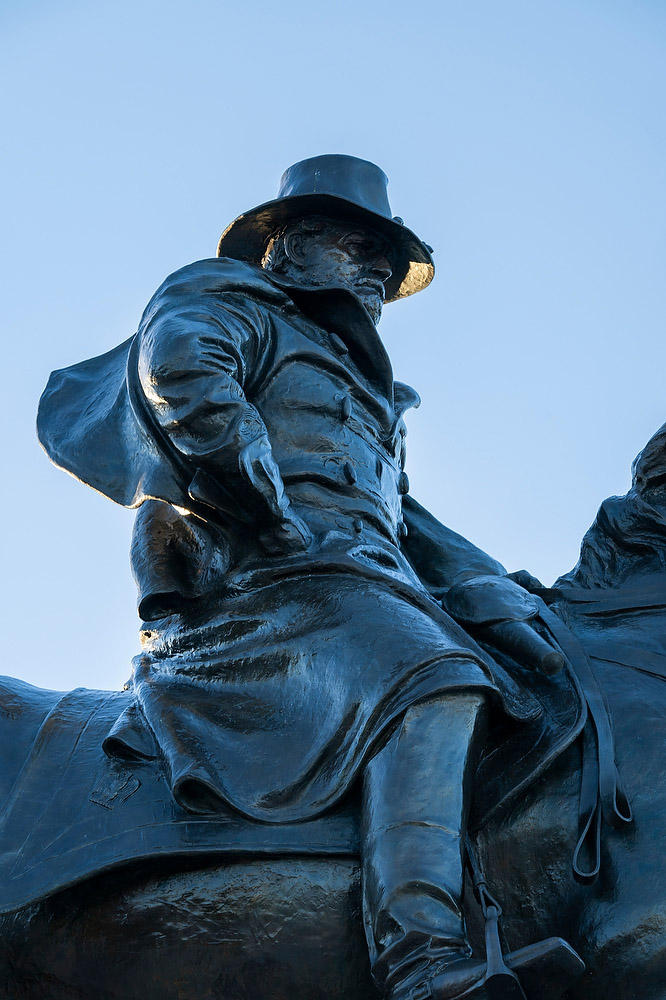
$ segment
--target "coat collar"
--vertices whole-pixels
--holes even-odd
[[[340,337],[348,347],[354,360],[372,384],[392,403],[393,399],[393,372],[390,359],[373,321],[358,297],[347,289],[331,287],[324,288],[297,284],[271,272],[262,271],[262,275],[272,285],[282,290],[305,317]]]
[[[337,335],[346,343],[355,362],[370,382],[389,402],[393,403],[393,374],[390,360],[372,319],[358,297],[344,288],[325,288],[298,284],[253,264],[222,257],[201,260],[185,266],[167,277],[148,303],[143,315],[140,328],[146,325],[159,309],[186,296],[240,292],[265,303],[280,306],[290,305],[308,320]]]

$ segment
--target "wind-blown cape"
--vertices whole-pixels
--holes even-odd
[[[287,301],[286,295],[256,268],[234,261],[222,259],[198,262],[183,268],[167,278],[152,297],[144,311],[136,334],[107,353],[52,373],[39,405],[37,425],[39,439],[53,463],[122,506],[136,508],[147,499],[157,499],[188,508],[193,504],[188,492],[189,483],[174,451],[151,419],[143,400],[138,378],[136,349],[142,333],[161,315],[173,310],[183,298],[200,300],[202,313],[225,290],[234,289],[276,304]]]

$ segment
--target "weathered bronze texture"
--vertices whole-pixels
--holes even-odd
[[[666,800],[663,778],[666,737],[666,428],[657,433],[635,464],[632,491],[603,505],[573,571],[548,590],[526,572],[509,575],[498,562],[440,523],[412,498],[405,468],[406,411],[420,402],[417,392],[395,379],[377,328],[384,303],[426,288],[434,273],[430,248],[390,212],[382,170],[352,156],[322,156],[289,167],[277,198],[243,215],[224,231],[217,258],[196,262],[168,277],[149,302],[135,335],[110,353],[53,374],[39,406],[39,437],[54,462],[110,498],[137,511],[132,547],[143,646],[125,691],[47,692],[6,677],[2,687],[0,995],[19,999],[209,1000],[526,998],[530,1000],[666,1000],[666,897],[662,855]]]

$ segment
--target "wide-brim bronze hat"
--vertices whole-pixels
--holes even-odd
[[[329,215],[360,222],[385,236],[392,248],[393,275],[386,281],[386,301],[394,301],[422,290],[430,283],[434,275],[434,265],[430,247],[419,239],[398,217],[392,216],[387,193],[388,180],[382,169],[368,161],[343,154],[328,154],[303,160],[288,168],[283,175],[277,197],[241,215],[226,228],[219,241],[217,255],[254,263],[261,264],[271,237],[290,222],[311,214]]]

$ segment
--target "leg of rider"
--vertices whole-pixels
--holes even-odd
[[[469,691],[444,694],[410,707],[384,747],[367,764],[363,787],[363,897],[365,927],[374,979],[388,996],[397,996],[405,979],[425,981],[451,963],[470,954],[461,907],[463,872],[463,848],[472,776],[485,735],[485,696]]]

